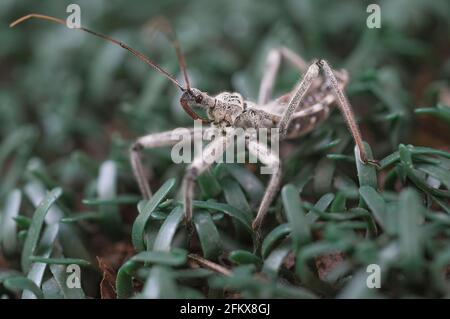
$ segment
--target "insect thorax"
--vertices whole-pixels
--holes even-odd
[[[237,93],[224,92],[219,94],[215,98],[215,104],[213,107],[209,108],[207,113],[209,118],[217,125],[226,126],[233,126],[236,119],[244,110],[244,101],[241,95]]]
[[[239,128],[262,128],[260,127],[268,128],[273,127],[278,117],[255,107],[253,103],[244,100],[241,94],[233,92],[223,92],[215,97],[216,101],[215,106],[208,110],[208,116],[216,125],[223,126],[231,126]]]

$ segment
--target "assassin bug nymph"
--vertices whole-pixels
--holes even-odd
[[[228,131],[238,128],[279,128],[280,140],[296,138],[312,130],[329,115],[331,106],[337,105],[347,124],[359,152],[359,159],[365,164],[377,165],[376,161],[367,157],[359,129],[355,121],[352,110],[344,91],[349,79],[348,74],[345,70],[333,70],[325,60],[319,59],[308,64],[299,56],[287,48],[283,47],[271,50],[267,57],[263,78],[261,82],[257,104],[244,100],[239,93],[223,92],[214,96],[190,86],[183,56],[174,33],[165,20],[160,20],[159,27],[171,41],[175,48],[180,68],[184,76],[185,86],[181,85],[173,76],[141,53],[119,41],[82,27],[76,28],[113,43],[125,49],[162,74],[181,90],[180,104],[187,114],[195,120],[201,120],[206,123],[210,123],[212,127],[222,129],[223,134],[218,136],[205,147],[202,156],[197,156],[188,167],[183,179],[183,200],[186,224],[190,225],[192,217],[192,201],[196,178],[211,165],[213,159],[222,156],[230,142]],[[281,159],[264,145],[253,139],[246,139],[246,149],[264,164],[273,169],[272,174],[252,226],[258,233],[270,205],[277,192],[281,177]],[[140,153],[144,148],[151,148],[175,145],[179,140],[173,139],[173,130],[144,136],[137,139],[130,149],[130,159],[134,175],[144,198],[149,199],[152,193],[142,165]],[[270,98],[282,58],[304,75],[291,91],[276,99]],[[50,16],[33,13],[22,17],[11,23],[11,27],[31,18],[43,19],[66,25],[65,21]],[[193,107],[200,107],[207,111],[208,119],[202,118],[193,111]],[[192,135],[195,130],[190,129]]]

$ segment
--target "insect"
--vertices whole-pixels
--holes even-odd
[[[162,31],[168,36],[175,48],[178,60],[185,82],[184,86],[169,73],[141,53],[121,42],[83,27],[75,28],[106,40],[127,50],[148,65],[157,70],[181,90],[180,105],[193,120],[201,120],[222,132],[205,147],[201,155],[197,156],[187,168],[182,182],[185,217],[188,226],[191,221],[193,212],[192,203],[196,178],[209,167],[214,160],[223,155],[230,142],[229,132],[239,128],[247,129],[270,128],[278,128],[280,140],[297,138],[310,131],[327,118],[333,105],[337,105],[347,124],[359,152],[359,159],[365,164],[377,165],[376,161],[368,158],[364,148],[360,131],[356,122],[349,102],[344,92],[345,87],[349,80],[348,73],[344,70],[333,70],[326,60],[318,59],[308,64],[297,54],[285,47],[271,50],[267,56],[264,73],[260,86],[257,103],[245,100],[240,93],[223,92],[214,96],[190,86],[184,59],[174,33],[168,24],[163,23]],[[255,231],[259,232],[269,207],[277,192],[281,177],[281,159],[264,145],[252,138],[246,138],[246,149],[264,164],[273,170],[252,226]],[[145,174],[140,154],[143,149],[175,145],[179,140],[173,138],[173,130],[144,136],[137,139],[130,149],[130,160],[134,175],[144,198],[148,199],[153,196]],[[291,91],[273,100],[272,93],[278,70],[283,59],[303,74],[300,80]],[[63,20],[49,16],[34,13],[22,17],[11,23],[11,27],[31,18],[43,19],[65,25]],[[192,109],[196,106],[204,109],[208,117],[203,119]],[[194,129],[189,129],[190,134],[194,134]]]

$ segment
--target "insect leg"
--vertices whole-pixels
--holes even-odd
[[[279,68],[282,58],[286,60],[296,68],[303,74],[307,69],[307,63],[301,57],[291,50],[285,47],[281,47],[274,49],[270,50],[266,58],[265,68],[262,80],[260,86],[258,98],[258,104],[261,105],[266,104],[270,100],[275,81]]]
[[[279,125],[280,135],[280,139],[286,135],[288,126],[294,112],[304,97],[311,85],[313,81],[319,74],[319,67],[316,63],[312,63],[308,68],[302,79],[299,83],[294,90],[290,100],[287,107],[281,117]]]
[[[134,176],[139,186],[141,192],[144,198],[148,199],[152,197],[152,193],[142,164],[141,153],[142,149],[146,149],[174,145],[178,142],[182,140],[183,136],[182,134],[175,134],[176,129],[171,131],[169,131],[158,133],[143,136],[137,139],[130,149],[130,160]],[[192,137],[194,130],[193,128],[189,129],[186,129]]]
[[[338,82],[335,75],[333,71],[329,65],[326,60],[319,60],[316,64],[323,69],[326,78],[329,80],[335,95],[337,99],[339,109],[342,113],[360,153],[360,158],[362,162],[377,165],[379,163],[375,160],[369,159],[366,153],[363,143],[360,131],[355,119],[352,109],[348,100],[343,90],[339,87]]]
[[[251,139],[247,141],[247,148],[249,152],[257,157],[261,162],[267,166],[272,169],[272,174],[268,185],[265,192],[262,200],[259,207],[257,215],[254,220],[251,227],[259,233],[260,229],[269,207],[275,196],[278,190],[279,185],[281,178],[281,165],[279,157],[269,150],[265,145],[258,142],[255,140]]]
[[[233,139],[233,134],[227,134],[218,136],[204,148],[203,152],[194,158],[193,162],[188,167],[184,176],[182,185],[183,191],[183,201],[185,212],[186,224],[188,228],[191,227],[192,213],[193,213],[192,206],[192,200],[194,191],[194,187],[197,177],[209,167],[218,159],[222,156],[226,149],[230,144]]]

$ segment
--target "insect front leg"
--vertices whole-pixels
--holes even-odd
[[[270,50],[266,58],[264,69],[263,77],[260,86],[258,98],[258,105],[264,105],[270,100],[275,82],[282,59],[284,59],[296,68],[302,73],[306,72],[308,66],[304,59],[297,54],[291,50],[285,47],[282,47]]]
[[[313,81],[318,77],[319,73],[319,67],[316,63],[312,63],[308,68],[302,79],[296,87],[288,104],[288,105],[282,115],[279,124],[280,138],[282,138],[286,135],[288,126],[293,114],[305,96]]]
[[[185,213],[186,224],[188,228],[190,228],[193,214],[192,203],[194,188],[197,177],[209,167],[218,159],[222,156],[226,149],[230,144],[233,139],[233,134],[228,134],[218,136],[204,148],[203,152],[194,158],[193,162],[188,167],[184,176],[182,185],[183,191],[183,201]]]
[[[355,119],[352,109],[348,100],[343,90],[339,87],[338,82],[335,75],[333,71],[329,65],[326,60],[318,60],[316,63],[319,67],[323,69],[325,76],[330,82],[334,93],[337,99],[337,104],[346,122],[353,137],[354,141],[358,148],[360,153],[360,158],[362,162],[371,164],[377,166],[379,165],[377,161],[372,159],[369,159],[366,153],[361,136],[360,131]]]
[[[176,134],[176,130],[146,135],[137,139],[130,149],[130,160],[134,176],[138,184],[143,197],[146,199],[150,199],[152,195],[151,189],[146,175],[142,164],[141,153],[142,150],[152,148],[175,145],[177,143],[182,140],[183,136],[180,134]],[[192,137],[194,133],[194,128],[186,129],[188,133]]]
[[[264,164],[271,170],[271,177],[259,207],[257,215],[254,220],[251,227],[259,233],[261,226],[266,215],[270,205],[274,198],[278,190],[279,185],[281,178],[281,165],[279,157],[274,153],[268,149],[265,145],[258,142],[254,139],[248,140],[246,145],[249,152],[255,156]]]

